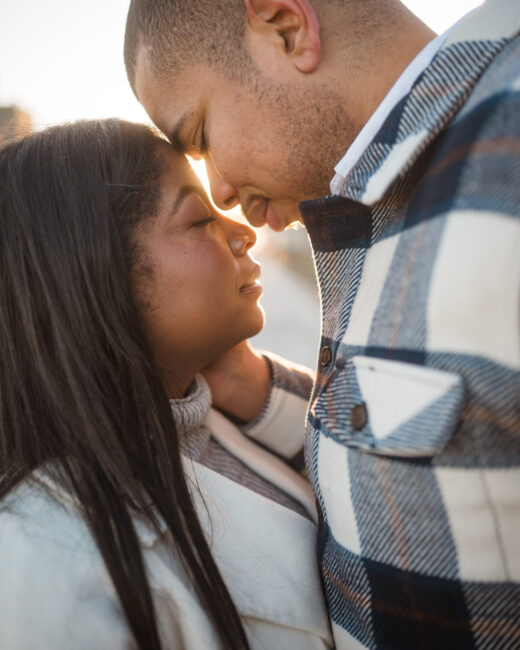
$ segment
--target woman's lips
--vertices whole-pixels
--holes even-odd
[[[240,293],[245,294],[262,294],[263,290],[261,285],[259,281],[243,286],[240,290]]]
[[[259,280],[261,273],[261,268],[259,264],[255,264],[254,269],[250,276],[245,284],[240,287],[240,292],[248,294],[261,294],[263,290]]]

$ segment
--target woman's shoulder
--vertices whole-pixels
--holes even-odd
[[[0,648],[15,650],[37,647],[43,650],[63,650],[71,648],[86,650],[93,648],[116,650],[133,648],[134,644],[110,576],[101,554],[83,517],[81,508],[71,492],[52,479],[48,472],[41,471],[29,476],[0,502],[0,609],[5,624],[0,625]],[[156,602],[160,631],[166,647],[213,647],[215,638],[210,623],[186,574],[172,549],[169,534],[155,535],[143,520],[135,519],[134,524],[141,543],[151,589]]]
[[[52,480],[46,471],[40,470],[34,472],[10,491],[0,502],[0,543],[4,544],[24,541],[23,550],[28,551],[32,543],[40,547],[59,541],[64,550],[68,546],[77,550],[82,545],[78,543],[85,538],[86,527],[79,510],[71,494]]]
[[[45,479],[45,475],[37,472],[18,485],[0,503],[0,608],[2,619],[9,623],[0,627],[0,647],[17,648],[36,647],[61,649],[67,647],[127,647],[128,634],[112,584],[95,543],[72,497]]]

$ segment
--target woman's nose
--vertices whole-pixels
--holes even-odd
[[[229,210],[240,203],[238,192],[236,188],[219,175],[215,169],[211,160],[207,156],[205,160],[207,172],[210,184],[211,193],[213,200],[217,207],[223,210]]]
[[[230,247],[234,255],[238,257],[245,255],[250,248],[255,244],[257,239],[255,231],[247,225],[225,218],[228,231],[228,239]]]

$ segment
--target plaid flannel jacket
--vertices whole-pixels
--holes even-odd
[[[318,374],[308,415],[306,461],[321,510],[319,558],[337,648],[433,649],[444,648],[520,649],[520,340],[519,317],[520,259],[520,1],[492,0],[460,24],[405,98],[400,102],[346,180],[343,195],[304,203],[300,208],[313,245],[322,302],[322,335]]]

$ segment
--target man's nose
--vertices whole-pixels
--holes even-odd
[[[210,184],[211,194],[214,202],[220,210],[228,210],[239,204],[240,201],[237,189],[223,178],[216,170],[211,160],[207,156],[205,160],[207,172]]]

